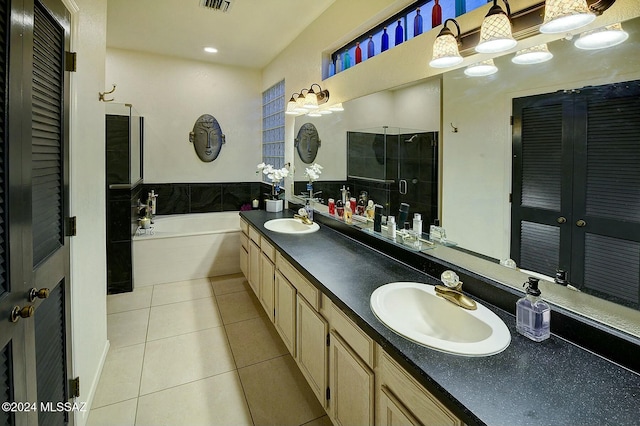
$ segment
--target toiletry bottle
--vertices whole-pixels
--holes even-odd
[[[360,64],[358,63],[362,62],[362,51],[359,42],[356,42],[355,55],[355,64]]]
[[[341,190],[340,189],[341,195],[341,200],[344,207],[344,203],[345,205],[348,199],[347,196],[347,190],[343,184],[343,186]]]
[[[396,238],[396,228],[395,219],[392,215],[387,218],[387,236],[391,239],[395,240]]]
[[[344,209],[344,219],[345,223],[350,224],[352,223],[352,217],[353,211],[351,207],[351,203],[349,202],[345,204]]]
[[[355,197],[351,197],[349,198],[349,202],[352,212],[352,213],[356,213],[357,209],[357,201]]]
[[[387,31],[387,27],[384,27],[383,29],[383,33],[381,37],[381,52],[388,50],[389,46],[389,37]]]
[[[307,217],[311,220],[313,220],[313,207],[311,206],[310,199],[308,199],[306,200],[305,209],[307,213]]]
[[[365,204],[366,204],[364,199],[360,198],[357,203],[357,207],[356,212],[357,215],[364,216],[365,212]]]
[[[328,201],[328,210],[330,215],[334,215],[335,217],[336,211],[336,206],[335,201],[333,198],[329,198]]]
[[[516,328],[519,333],[532,340],[539,342],[544,340],[550,337],[550,306],[540,298],[541,293],[538,287],[539,281],[537,278],[529,277],[527,282],[525,283],[527,295],[516,302]]]
[[[423,19],[420,13],[420,8],[417,8],[416,13],[416,15],[414,19],[414,37],[418,36],[418,35],[422,34],[423,30]]]
[[[341,221],[344,217],[344,203],[340,200],[339,199],[336,203],[336,208],[339,219],[341,219]]]
[[[398,215],[398,219],[397,223],[398,227],[403,226],[407,219],[410,205],[406,203],[401,203],[400,206]]]
[[[375,55],[375,45],[373,41],[373,36],[371,35],[370,34],[367,46],[367,60]]]
[[[404,41],[404,31],[401,20],[398,20],[397,25],[395,31],[395,44],[396,46],[400,44]]]
[[[422,229],[423,223],[421,218],[421,214],[417,213],[414,214],[413,223],[413,230],[420,239],[422,236]]]
[[[381,232],[382,218],[382,208],[384,208],[380,205],[376,204],[374,207],[374,231],[379,232]]]
[[[375,211],[374,204],[373,200],[368,200],[367,205],[365,209],[365,211],[367,218],[372,219],[374,219]]]

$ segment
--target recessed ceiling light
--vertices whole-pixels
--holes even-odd
[[[218,51],[219,50],[213,47],[205,47],[204,50],[205,52],[210,53],[217,53]]]

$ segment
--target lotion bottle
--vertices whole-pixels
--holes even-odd
[[[516,329],[519,333],[532,340],[538,342],[542,341],[550,337],[550,306],[540,297],[541,293],[538,287],[539,283],[538,279],[533,277],[529,277],[528,282],[523,284],[526,286],[526,296],[518,300],[516,304]]]
[[[422,232],[423,222],[421,218],[421,214],[417,213],[414,214],[413,223],[413,232],[417,234],[418,238],[422,238]]]

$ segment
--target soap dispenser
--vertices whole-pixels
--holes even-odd
[[[307,216],[312,222],[313,220],[313,215],[314,211],[309,199],[307,199],[306,202],[305,206],[305,210],[307,214]]]
[[[541,293],[539,289],[539,280],[533,277],[529,277],[527,282],[523,284],[526,286],[526,296],[518,300],[516,304],[516,329],[519,333],[532,340],[539,342],[544,340],[550,337],[550,306],[540,297]]]

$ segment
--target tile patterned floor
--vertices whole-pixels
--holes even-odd
[[[226,276],[142,287],[131,293],[108,296],[108,337],[111,344],[87,424],[91,426],[110,425],[254,425],[331,426],[330,422],[246,281],[241,275]]]

